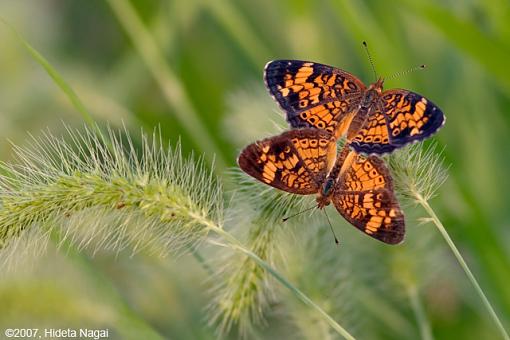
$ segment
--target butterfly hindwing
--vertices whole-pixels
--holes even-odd
[[[341,173],[335,186],[335,190],[332,200],[336,208],[343,217],[356,227],[368,235],[388,244],[397,244],[403,241],[405,230],[404,217],[393,191],[393,185],[389,171],[385,166],[382,160],[374,156],[366,157],[352,151],[345,158]]]
[[[379,111],[377,111],[368,117],[364,125],[350,143],[351,147],[358,153],[371,154],[378,154],[391,153],[397,146],[392,145],[390,141],[386,116]]]
[[[382,95],[382,99],[384,108],[384,112],[387,117],[390,143],[396,147],[400,147],[408,143],[425,139],[441,128],[445,121],[445,117],[442,111],[433,103],[428,100],[424,97],[411,91],[399,89],[385,91]]]
[[[401,211],[391,206],[398,205],[391,191],[381,189],[368,192],[351,192],[339,193],[333,200],[336,208],[345,219],[353,225],[368,235],[385,243],[392,244],[400,244],[403,240],[405,230],[404,219]]]
[[[333,67],[317,63],[294,60],[277,60],[269,62],[266,66],[264,78],[269,91],[285,112],[289,123],[293,128],[314,127],[333,133],[337,127],[348,115],[352,110],[353,103],[358,101],[365,87],[363,83],[351,74]]]
[[[238,160],[240,168],[253,177],[267,184],[279,189],[296,194],[313,194],[317,192],[328,170],[332,165],[336,151],[336,145],[332,136],[328,133],[311,129],[290,130],[278,136],[262,140],[247,146],[241,153]]]

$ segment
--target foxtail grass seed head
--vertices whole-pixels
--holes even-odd
[[[300,210],[304,207],[315,203],[309,198],[289,194],[269,188],[237,169],[229,171],[228,181],[236,184],[236,191],[231,194],[235,197],[227,210],[227,216],[226,225],[233,223],[235,233],[245,233],[245,242],[250,250],[271,265],[281,261],[281,239],[284,230],[287,237],[288,227],[300,222],[301,215],[284,223],[283,218]],[[213,280],[214,284],[211,295],[215,297],[208,309],[209,313],[209,323],[217,328],[219,334],[226,334],[235,326],[241,336],[246,337],[255,325],[264,324],[264,315],[270,302],[275,300],[274,284],[267,272],[250,259],[246,257],[241,257],[236,253],[229,253],[219,260],[218,270]],[[241,230],[235,227],[239,221],[243,221]]]
[[[41,137],[33,137],[28,147],[13,146],[16,160],[12,163],[0,163],[0,245],[3,249],[11,244],[20,244],[14,241],[33,228],[59,232],[62,238],[70,241],[82,248],[103,249],[119,251],[129,246],[133,252],[144,251],[161,255],[179,252],[194,246],[208,234],[208,224],[222,225],[222,190],[220,185],[206,168],[201,158],[183,158],[179,143],[174,147],[164,148],[160,133],[156,131],[150,136],[142,134],[140,148],[135,147],[126,131],[115,132],[109,128],[106,135],[100,135],[94,130],[86,128],[82,130],[67,129],[67,136],[60,138],[48,132],[44,132]]]
[[[402,150],[398,150],[389,156],[389,162],[393,177],[396,190],[402,197],[416,203],[421,200],[428,201],[434,197],[440,187],[446,180],[448,176],[448,170],[443,165],[442,151],[438,149],[437,144],[433,143],[428,146],[420,144],[415,144]]]

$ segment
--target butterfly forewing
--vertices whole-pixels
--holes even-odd
[[[240,168],[253,177],[267,184],[279,189],[296,194],[313,194],[317,192],[328,171],[332,165],[336,151],[336,145],[331,134],[313,129],[299,129],[289,131],[277,136],[262,140],[247,146],[240,154],[238,161]]]
[[[363,83],[351,74],[333,67],[317,63],[294,60],[276,60],[268,63],[265,69],[265,79],[266,85],[272,95],[286,113],[288,121],[293,128],[314,127],[333,133],[337,129],[337,125],[347,118],[353,107],[358,102],[365,87]]]
[[[365,157],[351,150],[345,160],[346,164],[342,167],[342,171],[335,186],[335,192],[332,198],[333,203],[341,215],[348,221],[356,227],[370,236],[389,244],[397,244],[403,241],[405,230],[404,217],[393,191],[393,185],[389,171],[381,160],[374,156]]]

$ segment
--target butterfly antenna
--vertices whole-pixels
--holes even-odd
[[[312,209],[316,208],[318,207],[314,204],[315,205],[311,207],[298,212],[299,213],[296,213],[292,215],[286,217],[282,219],[282,222],[286,222],[289,219],[299,215],[303,213]]]
[[[372,70],[374,74],[374,80],[377,80],[377,75],[374,64],[372,57],[368,49],[368,45],[367,45],[366,41],[363,41],[362,43],[364,47],[366,53],[368,57]]]
[[[427,65],[423,64],[421,65],[412,67],[412,68],[402,71],[397,72],[395,73],[391,76],[386,79],[394,79],[408,74],[417,70],[425,69]]]
[[[336,236],[330,220],[328,215],[327,214],[326,209],[323,210],[325,214],[329,225],[332,233],[334,237],[334,240],[337,245],[339,245],[339,242]]]

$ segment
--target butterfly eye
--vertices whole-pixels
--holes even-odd
[[[290,147],[288,146],[286,146],[284,150],[284,153],[289,153],[290,151]]]

